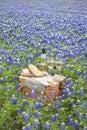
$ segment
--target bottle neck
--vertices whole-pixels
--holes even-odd
[[[46,52],[45,48],[43,48],[42,51],[43,54],[47,53]]]

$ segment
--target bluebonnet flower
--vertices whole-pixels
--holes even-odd
[[[33,86],[32,87],[35,92],[37,91],[37,85],[35,85]]]
[[[56,106],[59,108],[63,107],[62,106],[62,104],[60,100],[56,101]]]
[[[24,105],[28,104],[27,103],[27,100],[25,98],[22,103]]]
[[[83,115],[80,111],[79,113],[79,117],[82,118],[83,118]]]
[[[4,78],[0,78],[0,83],[4,83],[5,79],[4,81]]]
[[[74,126],[76,130],[79,130],[79,126],[80,128],[79,123],[76,119],[74,122]]]
[[[0,72],[1,74],[4,70],[4,68],[0,68]]]
[[[18,79],[18,76],[16,76],[12,78],[12,81],[14,81]]]
[[[72,110],[75,110],[76,108],[76,106],[74,105],[72,105]]]
[[[27,130],[32,130],[32,127],[29,123],[27,126]]]
[[[73,99],[72,101],[71,99],[70,104],[73,105],[74,103]]]
[[[65,124],[66,123],[62,122],[60,128],[61,126],[61,130],[65,130]]]
[[[37,111],[35,111],[34,114],[35,118],[37,118],[37,119],[41,117],[41,113]]]
[[[86,75],[86,71],[84,71],[83,73],[84,77]]]
[[[23,127],[23,130],[28,130],[27,127]]]
[[[34,60],[34,56],[32,55],[29,57],[30,61],[33,61]]]
[[[70,115],[68,115],[67,118],[68,119],[72,118],[72,116]]]
[[[49,122],[45,122],[45,130],[50,130],[50,123]]]
[[[62,98],[62,96],[58,96],[57,98],[56,96],[56,102],[61,100]]]
[[[74,68],[74,66],[72,65],[67,65],[66,68],[70,70],[73,70]]]
[[[51,116],[51,121],[54,122],[56,121],[56,116],[54,115]]]
[[[82,107],[85,108],[87,107],[87,104],[84,100],[82,103]]]
[[[20,84],[17,84],[16,87],[17,90],[20,86]]]
[[[80,113],[77,109],[76,114],[76,116],[79,116],[79,112]]]
[[[66,95],[67,94],[70,92],[69,88],[66,88],[65,91]]]
[[[70,91],[68,94],[69,97],[72,97],[73,95],[72,91],[71,93]]]
[[[19,69],[21,65],[20,66],[20,62],[19,63],[18,61],[17,66]]]
[[[60,117],[60,114],[57,114],[56,112],[55,117],[56,115],[56,119],[57,121]]]
[[[71,88],[72,86],[72,82],[67,84],[67,88]]]
[[[52,108],[53,111],[54,109],[55,111],[56,107],[53,103]]]
[[[13,87],[7,83],[6,90],[9,91],[11,91],[9,90]]]
[[[17,108],[17,112],[20,113],[22,112],[21,108]]]
[[[76,90],[74,89],[73,88],[72,95],[76,95]]]
[[[34,121],[34,128],[35,126],[36,130],[39,130],[39,124],[40,126],[39,121],[40,120],[36,119]]]
[[[64,88],[63,90],[63,94],[65,95],[66,94],[66,90]]]
[[[40,103],[41,102],[41,98],[39,97],[38,96],[36,101]]]
[[[14,95],[12,95],[11,100],[12,103],[15,104],[17,103],[17,101]]]
[[[43,102],[42,104],[41,102],[39,105],[39,108],[43,108],[44,106]]]
[[[68,125],[71,126],[73,125],[73,120],[74,119],[70,118],[68,120]]]
[[[70,78],[67,78],[66,80],[66,84],[72,83],[71,82]]]
[[[76,79],[75,82],[78,86],[79,82],[78,79],[77,81]]]
[[[21,89],[20,84],[17,84],[16,87],[16,88],[20,93]]]
[[[87,114],[86,112],[85,119],[86,121],[87,119]]]
[[[35,98],[36,94],[35,90],[31,90],[31,94],[32,98]]]
[[[63,94],[62,93],[61,99],[64,100],[65,99],[67,95]]]
[[[27,122],[29,119],[29,112],[23,111],[22,114],[23,117],[25,122]]]
[[[87,127],[83,126],[85,127],[81,130],[87,130]]]
[[[17,96],[21,99],[22,97],[22,95]]]
[[[38,102],[36,102],[35,105],[36,108],[40,108],[40,103]]]
[[[78,99],[76,102],[77,105],[80,105],[81,103],[82,102]]]
[[[29,95],[28,93],[27,93],[25,93],[25,97],[27,97],[28,99]]]
[[[82,96],[84,95],[84,89],[82,88],[80,88],[79,95]]]
[[[76,72],[77,75],[79,76],[81,74],[81,70],[79,68]]]
[[[35,108],[35,106],[32,102],[29,106],[32,108]]]
[[[87,82],[87,75],[84,76],[84,81]]]

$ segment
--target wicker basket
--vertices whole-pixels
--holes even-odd
[[[59,77],[58,81],[54,86],[54,84],[50,86],[44,86],[44,91],[42,96],[41,94],[38,90],[36,93],[35,98],[39,96],[40,96],[44,97],[42,98],[47,97],[48,100],[53,102],[54,100],[55,102],[55,98],[62,95],[62,92],[64,87],[65,81],[65,77],[64,76],[60,76],[60,79]],[[28,88],[25,84],[25,80],[30,77],[20,76],[19,78],[22,91],[24,95],[27,93],[29,94],[29,97],[32,97],[31,94],[32,89]]]

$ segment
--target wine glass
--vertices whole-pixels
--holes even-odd
[[[57,69],[61,69],[64,63],[62,60],[63,59],[59,59],[58,56],[55,60],[55,67],[56,65]]]
[[[49,56],[47,59],[47,64],[48,72],[51,76],[53,73],[54,61],[53,55]]]

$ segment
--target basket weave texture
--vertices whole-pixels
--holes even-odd
[[[56,97],[63,95],[62,94],[62,92],[64,88],[65,81],[65,77],[64,76],[60,76],[60,78],[59,78],[57,83],[55,85],[53,84],[49,86],[44,86],[43,98],[44,97],[46,96],[49,100],[50,101],[54,101]],[[24,95],[27,93],[31,96],[29,97],[32,97],[31,94],[32,89],[31,89],[25,85],[25,82],[27,78],[30,78],[25,76],[20,76],[19,78],[22,91]],[[37,90],[35,97],[35,98],[42,95],[41,94],[39,91],[38,91]]]
[[[48,100],[53,102],[54,100],[55,102],[56,97],[61,96],[62,94],[63,89],[64,87],[65,81],[65,77],[63,76],[58,75],[54,76],[52,76],[52,78],[50,74],[51,80],[52,79],[50,83],[46,84],[44,84],[44,81],[42,84],[41,80],[44,79],[44,76],[47,83],[49,78],[48,73],[46,76],[46,73],[42,73],[41,71],[36,68],[36,66],[35,66],[31,64],[31,65],[28,66],[28,68],[29,72],[22,72],[20,77],[19,75],[19,77],[20,83],[22,91],[24,95],[27,93],[29,94],[29,97],[32,97],[31,92],[33,89],[33,83],[34,83],[38,82],[37,83],[39,87],[39,88],[43,87],[43,94],[41,94],[41,91],[36,91],[35,96],[36,99],[39,95],[40,96],[44,98],[45,96],[45,99],[49,99]],[[35,79],[36,77],[36,82],[32,81],[35,80],[34,77]],[[27,80],[27,85],[26,83]]]

